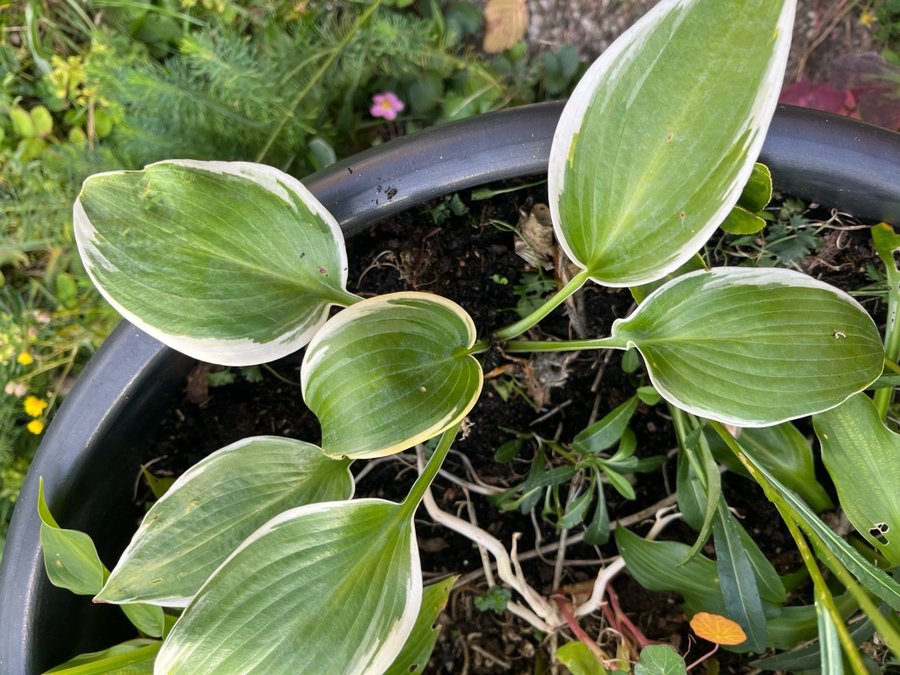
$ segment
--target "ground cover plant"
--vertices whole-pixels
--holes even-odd
[[[87,175],[115,168],[136,168],[169,157],[266,161],[295,176],[305,176],[335,160],[387,139],[447,120],[567,93],[582,66],[573,48],[529,56],[520,41],[489,59],[475,54],[470,44],[484,25],[480,9],[466,3],[423,3],[417,9],[404,2],[342,3],[332,12],[321,3],[151,0],[127,3],[90,1],[5,3],[0,21],[0,218],[3,222],[0,268],[4,288],[0,303],[0,351],[4,390],[0,395],[0,549],[23,474],[49,420],[77,374],[119,318],[93,289],[74,251],[70,205]],[[399,118],[390,119],[372,106],[374,98],[388,92],[405,108]]]
[[[867,672],[854,640],[874,630],[896,655],[900,650],[898,628],[877,606],[900,610],[900,587],[887,573],[897,567],[896,435],[882,424],[891,402],[892,382],[879,380],[885,363],[897,368],[895,233],[885,224],[871,231],[890,283],[890,313],[884,341],[872,319],[851,296],[794,270],[704,266],[695,253],[721,225],[735,232],[752,231],[770,192],[765,169],[754,164],[779,94],[795,4],[664,0],[609,49],[582,78],[561,118],[551,153],[548,191],[554,234],[574,268],[569,282],[524,318],[480,339],[474,321],[460,305],[430,293],[402,292],[362,299],[346,290],[347,259],[339,226],[301,183],[277,169],[258,163],[169,160],[135,171],[102,173],[87,179],[75,206],[76,236],[86,269],[103,294],[124,316],[176,349],[205,361],[236,366],[263,363],[304,348],[302,397],[322,425],[321,446],[287,438],[255,437],[225,447],[184,474],[153,507],[113,571],[106,570],[83,535],[60,529],[42,502],[42,542],[51,581],[121,606],[148,638],[76,662],[152,661],[156,671],[410,672],[426,660],[435,636],[432,626],[448,583],[423,588],[412,518],[421,502],[437,521],[468,536],[495,557],[510,611],[548,634],[566,626],[584,639],[560,650],[559,659],[571,665],[585,658],[596,673],[612,668],[651,672],[655,663],[685,673],[685,661],[673,649],[654,645],[633,656],[605,655],[578,633],[578,619],[602,607],[608,580],[624,568],[650,590],[678,590],[701,635],[752,654],[796,644],[799,624],[813,622],[820,638],[809,656],[827,672]],[[598,349],[626,350],[643,363],[650,385],[573,438],[569,467],[537,468],[521,491],[507,496],[515,508],[579,473],[584,478],[558,516],[569,526],[585,522],[584,538],[599,545],[613,536],[620,555],[597,572],[587,597],[543,596],[521,574],[515,553],[485,531],[435,509],[429,488],[484,384],[480,356]],[[605,484],[627,497],[634,492],[626,475],[654,469],[654,458],[638,459],[627,427],[639,401],[663,401],[673,418],[679,450],[678,514],[662,515],[644,538],[621,527],[610,533]],[[812,607],[786,607],[786,585],[741,526],[721,494],[716,445],[761,485],[784,519],[801,553],[816,598]],[[631,288],[639,307],[603,337],[550,341],[521,338],[587,284]],[[438,439],[407,497],[399,502],[354,498],[349,463],[393,454]],[[859,552],[815,515],[829,500],[815,481],[808,447],[789,422],[810,416],[844,512],[860,536]],[[673,518],[683,518],[699,532],[695,546],[657,539]],[[844,618],[858,608],[869,622],[849,632]],[[699,552],[711,537],[715,561]]]

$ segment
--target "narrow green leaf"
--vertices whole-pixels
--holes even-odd
[[[900,467],[900,437],[885,426],[871,400],[863,394],[859,394],[838,407],[814,417],[813,424],[822,446],[822,459],[835,485],[841,506],[850,521],[860,534],[895,566],[900,565]]]
[[[735,206],[729,213],[720,225],[721,229],[730,234],[735,235],[744,235],[753,234],[763,229],[767,222],[754,213],[748,211],[740,206]]]
[[[604,286],[632,286],[657,279],[674,270],[697,251],[733,207],[749,179],[777,102],[789,46],[795,5],[794,1],[758,3],[724,3],[719,0],[663,0],[621,37],[589,68],[570,98],[560,120],[551,150],[548,187],[550,205],[557,237],[568,256]]]
[[[165,627],[165,616],[162,608],[155,605],[140,603],[133,603],[129,604],[123,604],[121,608],[123,612],[132,624],[140,631],[146,635],[156,638],[162,637]]]
[[[696,531],[700,531],[704,523],[704,515],[708,498],[706,493],[699,479],[691,466],[691,462],[683,450],[679,450],[676,460],[676,492],[678,508],[687,524]]]
[[[87,178],[74,208],[75,235],[86,269],[101,293],[129,320],[170,346],[199,359],[226,365],[250,365],[282,357],[305,345],[326,319],[331,305],[351,303],[356,299],[345,291],[347,265],[342,233],[336,221],[301,183],[276,169],[259,164],[179,160],[153,164],[140,171],[103,173]]]
[[[833,408],[877,379],[883,368],[884,352],[876,325],[860,304],[845,293],[801,273],[783,269],[721,268],[681,276],[653,292],[629,318],[615,321],[611,335],[629,347],[634,346],[643,354],[653,385],[667,401],[691,413],[736,426],[767,426]]]
[[[709,538],[716,515],[717,507],[721,498],[721,475],[707,443],[702,427],[698,427],[685,440],[682,455],[688,459],[686,470],[689,480],[692,475],[697,477],[697,481],[688,481],[692,487],[699,482],[699,494],[695,493],[698,508],[702,508],[702,521],[699,528],[698,537],[691,549],[690,555],[696,555]]]
[[[634,669],[634,675],[686,675],[687,670],[684,659],[669,645],[649,645],[641,650],[639,660]]]
[[[465,417],[480,395],[483,379],[480,363],[466,352],[475,342],[475,327],[469,315],[452,301],[427,293],[405,292],[380,296],[359,302],[331,319],[310,343],[303,361],[301,380],[304,400],[321,422],[323,451],[334,457],[367,458],[397,453],[432,438]]]
[[[184,673],[263,672],[268,674],[380,672],[389,667],[400,653],[418,617],[422,594],[422,581],[412,521],[402,504],[367,499],[309,505],[287,511],[267,523],[249,538],[217,569],[208,582],[202,587],[173,628],[157,658],[156,673]]]
[[[772,198],[773,184],[771,173],[768,167],[764,164],[757,162],[754,166],[749,179],[745,185],[738,201],[739,206],[753,214],[760,212],[768,205]]]
[[[679,542],[646,540],[624,528],[615,528],[614,535],[619,552],[624,558],[628,572],[647,590],[677,592],[684,596],[687,603],[712,613],[727,615],[718,577],[716,563],[703,555],[690,556],[690,547]]]
[[[573,449],[583,455],[594,455],[611,447],[622,438],[637,407],[639,400],[637,396],[633,396],[614,409],[600,420],[578,433],[575,437],[573,443]]]
[[[821,672],[826,675],[843,675],[843,668],[842,651],[837,629],[833,619],[826,607],[817,601],[815,605],[817,614],[820,656],[820,664]]]
[[[52,516],[44,498],[42,478],[39,482],[39,489],[37,509],[41,520],[40,539],[46,573],[52,584],[80,595],[93,595],[99,591],[105,581],[106,569],[100,560],[92,540],[85,532],[61,528]]]
[[[583,522],[590,506],[593,500],[594,491],[593,486],[589,484],[584,491],[575,498],[567,507],[562,517],[557,525],[558,529],[569,529]]]
[[[753,667],[768,671],[785,671],[794,672],[804,670],[815,670],[819,669],[821,662],[820,646],[817,641],[786,653],[782,653],[749,663]],[[870,619],[863,619],[849,626],[851,637],[855,644],[859,645],[863,642],[870,639],[876,630]],[[882,616],[888,616],[890,609],[884,605],[880,609]],[[845,594],[836,598],[836,602],[841,603],[849,594]],[[851,612],[842,611],[843,615]]]
[[[743,548],[753,569],[761,598],[775,605],[781,605],[786,601],[787,593],[783,582],[773,565],[759,547],[756,542],[737,519],[732,519],[732,524],[737,528]]]
[[[718,509],[718,517],[713,525],[719,579],[727,610],[726,616],[739,623],[747,635],[747,640],[742,646],[751,651],[763,652],[768,640],[766,620],[756,580],[756,576],[744,547],[740,532],[724,500],[720,499]]]
[[[153,495],[157,500],[164,496],[165,494],[175,481],[175,477],[157,477],[145,468],[142,468],[142,474],[150,489]]]
[[[139,638],[122,643],[101,651],[81,654],[58,666],[46,671],[47,675],[53,674],[66,675],[98,675],[108,673],[115,673],[121,675],[152,675],[156,655],[162,644],[159,640],[154,640]]]
[[[558,648],[555,655],[557,660],[567,668],[572,675],[608,675],[609,672],[585,644],[578,641],[574,641],[565,644]]]
[[[856,579],[865,588],[896,611],[900,611],[900,585],[883,571],[871,564],[857,551],[819,519],[806,503],[791,490],[784,485],[763,465],[755,460],[751,450],[742,448],[746,456],[774,487],[796,513],[800,519],[799,524],[803,529],[813,533],[821,539],[823,543],[838,559]]]
[[[446,605],[453,585],[458,578],[454,576],[428,586],[424,587],[421,607],[413,629],[402,650],[390,667],[385,671],[384,675],[407,675],[424,671],[442,628],[436,621]]]
[[[626,428],[621,437],[617,448],[614,454],[608,460],[604,460],[604,463],[613,466],[619,465],[624,466],[630,465],[632,459],[637,448],[637,439],[635,434],[630,428]]]
[[[633,500],[637,497],[633,487],[624,476],[608,466],[604,466],[603,471],[610,483],[620,495],[627,499]]]
[[[796,492],[817,512],[828,510],[834,507],[830,497],[816,477],[815,465],[811,446],[804,435],[791,423],[785,423],[774,426],[759,428],[745,428],[740,431],[739,439],[741,446],[752,449],[755,460],[761,462],[784,484]],[[746,470],[737,458],[715,434],[711,442],[715,456],[734,472],[747,476]]]
[[[126,603],[138,601],[183,608],[213,571],[249,536],[273,517],[290,508],[318,502],[348,499],[354,491],[347,461],[330,460],[317,446],[287,438],[262,436],[244,439],[212,453],[180,477],[171,488],[150,510],[96,599],[101,602]]]
[[[584,542],[590,545],[603,545],[608,542],[610,535],[610,529],[608,509],[605,497],[604,487],[599,470],[595,467],[592,472],[592,478],[593,488],[596,493],[596,504],[593,515],[584,533]]]

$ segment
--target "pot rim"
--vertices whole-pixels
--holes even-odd
[[[112,517],[116,500],[131,493],[131,483],[116,475],[110,453],[135,463],[141,444],[129,441],[130,436],[140,436],[146,418],[161,413],[163,393],[173,393],[196,362],[157,342],[124,320],[88,363],[51,423],[28,472],[11,523],[0,572],[0,672],[31,673],[66,658],[37,647],[39,622],[45,617],[75,634],[74,625],[104,626],[110,615],[88,601],[52,587],[46,578],[39,546],[39,520],[35,509],[40,475],[51,511],[67,526],[89,530],[87,512],[93,509]],[[333,213],[349,237],[370,224],[438,196],[503,179],[546,173],[551,141],[563,101],[519,107],[451,123],[386,143],[340,162],[302,181]],[[770,167],[776,187],[805,199],[831,205],[866,219],[900,221],[900,186],[891,180],[900,174],[900,134],[837,116],[789,106],[779,106],[759,158]],[[52,640],[70,641],[60,652],[89,649],[81,635],[57,635]],[[85,490],[99,475],[108,482],[103,491]],[[81,613],[77,624],[67,615],[72,612]],[[103,454],[99,469],[90,467]]]

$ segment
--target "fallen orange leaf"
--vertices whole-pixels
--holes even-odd
[[[486,53],[497,53],[509,49],[522,39],[528,26],[529,16],[526,0],[488,0],[484,10],[485,28],[483,48]]]
[[[728,646],[738,645],[746,641],[747,636],[739,624],[725,617],[715,614],[704,612],[697,612],[690,621],[690,625],[697,636],[710,642]]]

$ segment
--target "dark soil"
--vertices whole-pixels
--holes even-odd
[[[509,229],[546,198],[541,189],[531,187],[487,201],[473,201],[463,194],[469,212],[454,216],[460,203],[446,199],[381,225],[349,241],[350,290],[364,296],[400,290],[436,292],[458,302],[472,315],[482,336],[516,319],[517,288],[534,269],[514,253],[514,236]],[[458,476],[466,476],[465,455],[485,484],[510,488],[525,479],[536,445],[528,440],[512,462],[494,462],[494,451],[520,432],[569,443],[580,430],[627,398],[646,380],[641,371],[629,376],[620,371],[621,353],[581,352],[550,364],[507,358],[497,350],[485,357],[485,389],[445,467]],[[148,458],[157,474],[177,475],[212,451],[250,435],[275,434],[318,442],[318,422],[301,401],[298,355],[263,368],[261,381],[250,382],[236,369],[232,385],[208,387],[210,366],[197,367],[182,396],[172,403]],[[514,617],[476,610],[474,601],[486,591],[479,555],[471,542],[430,522],[422,511],[417,526],[426,580],[459,573],[466,581],[454,589],[442,622],[445,626],[429,670],[436,673],[530,673],[548,660],[548,640]],[[677,595],[646,592],[624,572],[613,584],[623,611],[652,640],[670,642],[691,660],[703,653],[705,645],[691,645]],[[724,479],[727,499],[764,551],[784,573],[801,565],[786,530],[757,485],[728,473]],[[817,277],[825,273],[858,281],[866,262],[875,259],[866,230],[827,230],[825,250],[801,264]],[[514,532],[521,532],[520,553],[557,540],[554,526],[518,512],[501,512],[481,495],[471,494],[471,503],[480,525],[509,545]],[[627,315],[633,303],[629,292],[591,286],[582,291],[581,317],[589,335],[606,336],[614,319]],[[629,503],[611,489],[606,490],[612,519],[626,516],[661,501],[675,489],[674,460],[659,473],[637,476],[637,502]],[[357,495],[401,499],[414,478],[414,469],[396,459],[380,460],[359,482]],[[672,452],[675,442],[664,406],[642,406],[633,422],[640,457]],[[529,558],[523,565],[532,586],[549,596],[552,589],[554,553]],[[459,486],[439,477],[433,491],[443,509],[466,516],[466,496]],[[617,554],[612,543],[600,549],[578,544],[567,549],[567,561],[595,560]],[[559,309],[540,328],[545,333],[567,338],[574,328],[566,309]],[[567,565],[562,584],[591,581],[592,565]],[[692,543],[696,534],[678,523],[667,529],[665,536]],[[736,656],[723,655],[723,672],[747,672]],[[583,623],[588,633],[596,637],[605,626],[598,615]],[[647,526],[638,523],[632,528],[643,534]],[[866,301],[872,311],[880,311],[875,302]]]

